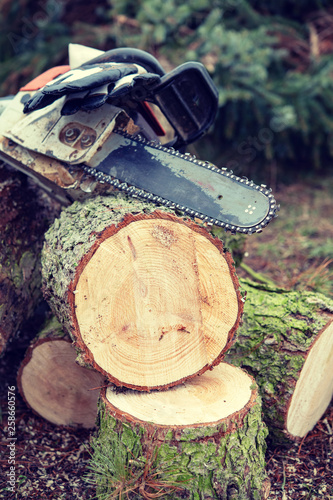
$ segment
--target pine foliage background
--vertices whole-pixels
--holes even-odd
[[[290,170],[297,169],[302,172],[332,169],[333,149],[333,11],[329,6],[329,0],[274,1],[270,0],[189,0],[184,4],[183,0],[116,0],[111,3],[101,0],[87,5],[78,0],[72,1],[47,0],[36,3],[31,0],[0,0],[0,42],[2,47],[0,77],[2,95],[16,92],[21,85],[42,71],[54,65],[66,63],[68,42],[81,43],[106,50],[119,46],[134,46],[148,51],[158,57],[167,70],[188,60],[197,60],[205,64],[219,90],[219,114],[210,134],[195,145],[199,155],[215,163],[231,168],[238,174],[255,176],[262,169],[270,175],[280,168],[286,176]]]

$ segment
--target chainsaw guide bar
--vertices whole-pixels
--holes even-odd
[[[198,218],[211,225],[219,226],[229,231],[250,234],[261,231],[275,216],[279,208],[270,190],[264,185],[259,186],[245,178],[238,177],[225,168],[220,169],[208,162],[201,161],[187,153],[183,154],[172,148],[168,148],[156,142],[149,141],[139,136],[133,136],[119,129],[115,129],[112,133],[117,135],[117,148],[96,166],[81,165],[87,174],[92,175],[100,182],[108,183],[133,197],[137,197],[181,211],[194,218]]]

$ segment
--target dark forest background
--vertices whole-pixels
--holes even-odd
[[[15,94],[22,85],[45,70],[53,66],[67,63],[68,43],[79,43],[105,50],[122,46],[137,47],[151,52],[167,70],[189,60],[201,61],[206,66],[219,90],[219,112],[214,126],[208,135],[196,144],[196,153],[220,166],[225,165],[239,174],[272,184],[279,178],[294,180],[295,176],[331,172],[333,168],[333,2],[329,0],[280,0],[187,0],[130,0],[83,2],[79,0],[0,0],[0,95]]]

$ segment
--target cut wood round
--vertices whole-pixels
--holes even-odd
[[[243,322],[237,333],[237,339],[226,358],[229,362],[244,368],[252,374],[258,383],[263,401],[264,419],[269,428],[271,439],[282,441],[296,440],[305,436],[315,425],[324,413],[332,399],[333,391],[333,301],[320,293],[276,290],[241,279],[242,289],[247,291],[247,297],[244,309]]]
[[[42,195],[39,188],[29,185],[25,176],[0,162],[0,232],[1,236],[0,245],[0,354],[4,351],[7,343],[20,329],[22,325],[34,312],[39,302],[43,299],[41,288],[41,270],[40,257],[44,234],[56,215],[57,209],[48,203],[46,196]]]
[[[204,499],[268,499],[270,484],[265,471],[265,439],[267,430],[261,419],[261,406],[256,385],[251,377],[241,369],[222,362],[214,369],[166,391],[155,391],[148,393],[111,387],[101,391],[100,431],[94,441],[92,462],[98,467],[101,456],[109,473],[108,478],[102,476],[96,477],[100,493],[117,494],[122,489],[141,494],[140,498],[148,498],[148,494],[163,494],[162,498],[171,499],[197,498]],[[123,460],[121,467],[124,472],[121,478],[112,465],[120,455]]]
[[[120,197],[100,197],[82,204],[76,203],[65,210],[47,234],[43,255],[43,274],[45,295],[55,313],[73,337],[84,361],[107,376],[114,384],[142,390],[170,387],[207,370],[220,362],[233,340],[234,333],[238,326],[243,306],[231,255],[224,251],[221,241],[213,237],[202,227],[184,217],[177,216],[169,210],[159,210],[153,205]]]
[[[101,387],[104,381],[104,377],[100,373],[90,369],[79,366],[76,362],[76,353],[71,341],[64,333],[59,323],[54,319],[48,323],[28,349],[18,373],[17,381],[20,392],[27,405],[38,415],[51,422],[58,425],[91,428],[95,426],[97,414],[97,404]]]

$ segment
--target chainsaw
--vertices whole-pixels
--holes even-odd
[[[212,125],[218,109],[218,92],[205,67],[199,62],[187,62],[167,73],[153,56],[139,49],[129,48],[114,49],[106,52],[95,51],[70,44],[70,65],[52,68],[21,88],[17,95],[0,99],[0,159],[31,176],[51,193],[57,192],[60,199],[69,200],[75,190],[91,191],[88,180],[158,204],[167,206],[212,225],[216,225],[230,231],[248,234],[261,231],[276,215],[279,208],[270,190],[264,185],[259,186],[247,179],[236,176],[225,168],[220,169],[208,162],[199,160],[185,151],[186,146],[200,138]]]

